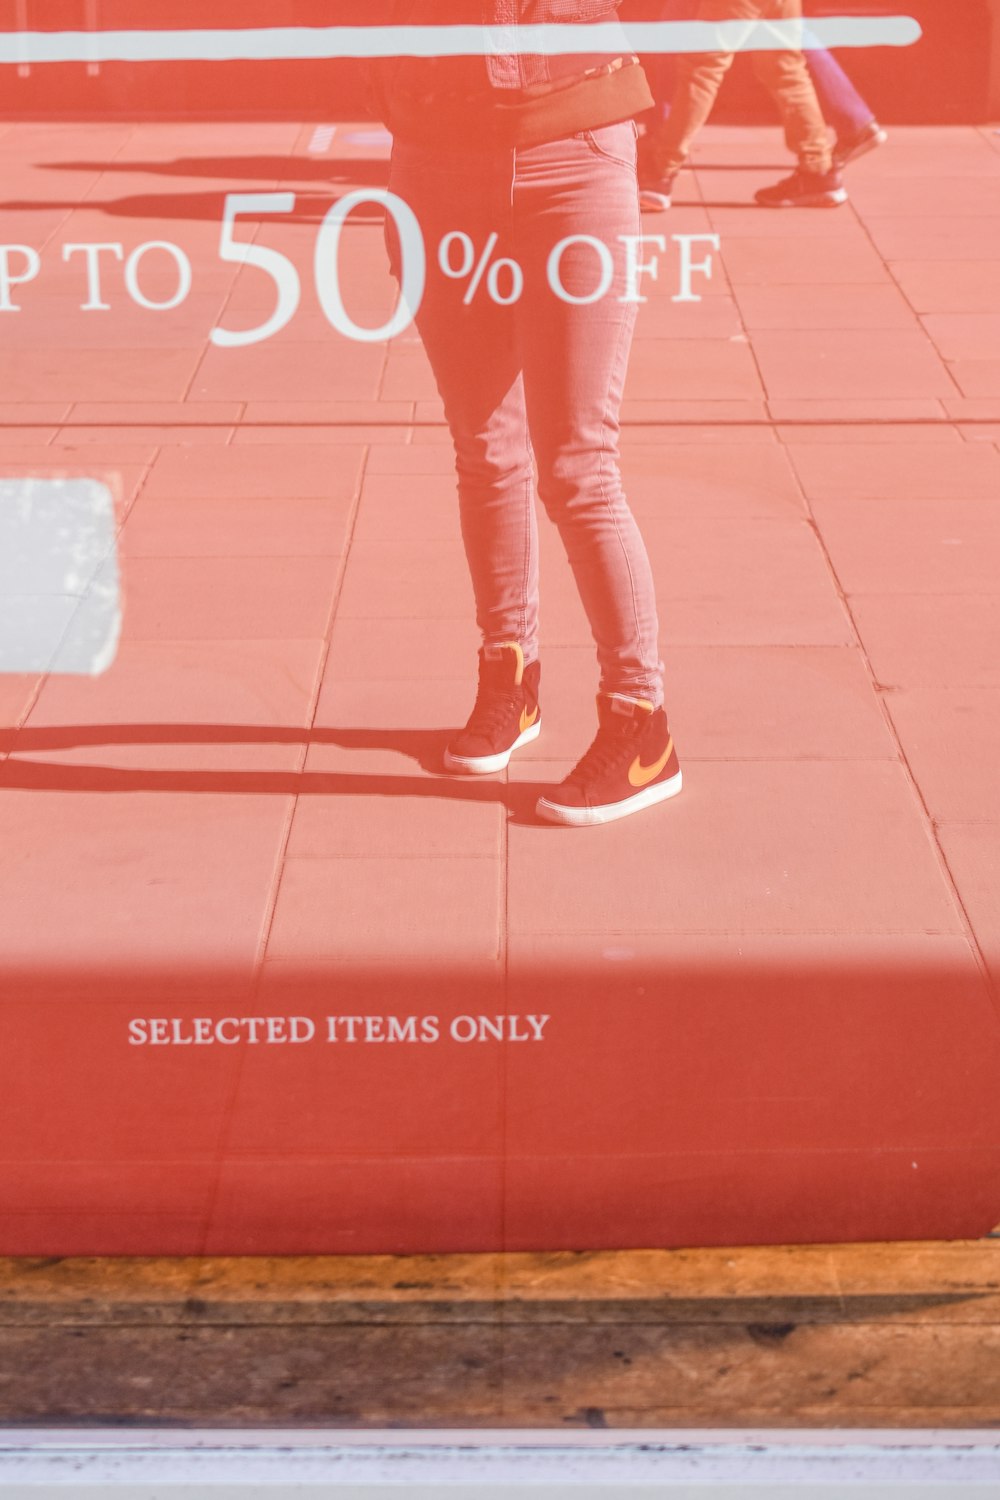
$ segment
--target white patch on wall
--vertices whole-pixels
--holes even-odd
[[[117,526],[113,496],[105,484],[89,478],[45,479],[30,478],[0,479],[0,673],[60,673],[96,676],[108,670],[115,658],[121,630],[121,598],[116,546]]]

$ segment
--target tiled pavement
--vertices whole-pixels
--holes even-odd
[[[9,1249],[233,1249],[439,1248],[442,1232],[460,1247],[979,1232],[1000,1217],[996,986],[1000,979],[1000,134],[989,128],[895,129],[888,147],[850,168],[851,206],[836,212],[768,215],[751,201],[783,156],[775,131],[708,130],[671,216],[648,221],[649,233],[719,233],[722,252],[701,303],[674,303],[675,278],[647,284],[625,407],[624,474],[660,583],[670,711],[685,770],[685,795],[648,816],[569,836],[533,823],[537,787],[560,776],[590,740],[594,667],[588,630],[551,527],[543,530],[544,733],[508,773],[473,783],[436,774],[442,742],[469,708],[476,646],[452,491],[450,450],[428,365],[411,334],[386,347],[343,340],[327,325],[309,282],[316,228],[336,191],[384,178],[384,149],[343,125],[327,159],[310,154],[311,127],[0,125],[3,242],[34,246],[44,267],[0,319],[0,475],[105,477],[119,502],[126,621],[118,660],[103,678],[0,676],[1,936],[12,1042]],[[291,994],[292,1011],[552,1013],[552,1046],[359,1060],[331,1081],[328,1051],[237,1048],[147,1061],[121,1043],[127,1016],[279,1011]],[[207,345],[209,328],[256,326],[273,310],[262,274],[215,258],[225,192],[297,191],[295,220],[268,218],[255,237],[303,267],[304,303],[286,331],[238,352]],[[171,313],[132,306],[107,260],[108,312],[81,312],[82,260],[62,261],[71,242],[181,244],[195,265],[192,296]],[[358,224],[343,239],[343,286],[355,317],[378,322],[392,304],[378,224]],[[151,252],[141,278],[147,297],[168,299],[176,281]],[[650,1183],[667,1183],[688,1208],[649,1217]],[[406,1202],[373,1203],[364,1173]],[[38,1098],[52,1088],[49,1127],[37,1124]],[[692,1188],[693,1159],[717,1164]],[[594,1223],[595,1183],[611,1228]],[[649,1011],[650,975],[665,1005]]]

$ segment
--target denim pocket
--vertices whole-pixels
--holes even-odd
[[[580,132],[580,136],[595,155],[632,171],[636,170],[637,142],[638,129],[632,120]]]

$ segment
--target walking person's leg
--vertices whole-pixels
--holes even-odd
[[[685,54],[678,60],[677,81],[669,113],[658,139],[658,159],[665,172],[677,171],[686,161],[695,138],[709,118],[721,85],[733,62],[734,54],[721,52],[704,54]]]
[[[642,118],[643,131],[638,143],[638,170],[640,189],[640,205],[644,211],[661,211],[670,207],[670,191],[662,189],[663,172],[659,165],[658,143],[670,113],[677,82],[677,56],[669,52],[641,58],[656,106]],[[663,23],[691,19],[696,0],[651,0],[649,18]]]
[[[669,115],[677,78],[677,53],[661,52],[641,59],[655,100],[655,113],[651,119],[645,116],[651,128],[662,124]],[[649,19],[665,23],[675,23],[689,21],[694,18],[698,0],[654,0],[651,9]]]
[[[852,136],[875,117],[833,54],[824,48],[813,48],[806,52],[807,65],[825,118],[838,136]]]
[[[800,166],[811,173],[822,174],[829,172],[832,164],[832,152],[828,129],[803,54],[799,52],[776,50],[769,52],[762,51],[754,54],[754,68],[761,82],[772,95],[780,110],[785,131],[786,144],[798,159]],[[778,0],[784,6],[788,0]]]
[[[765,206],[833,206],[845,202],[847,197],[833,164],[829,133],[803,51],[777,47],[772,50],[755,51],[753,57],[756,74],[778,105],[784,124],[786,143],[798,160],[798,172],[771,188],[763,189],[756,194],[757,201]],[[762,19],[777,21],[800,20],[802,15],[802,0],[758,0]]]
[[[675,84],[668,116],[650,136],[644,152],[642,179],[642,208],[652,211],[670,208],[673,184],[680,169],[687,161],[694,139],[709,118],[722,83],[734,60],[733,52],[719,51],[706,53],[680,55],[676,61]],[[760,16],[761,0],[699,0],[696,18],[702,22],[718,23],[742,20],[752,22]]]
[[[871,108],[859,92],[835,56],[826,48],[811,48],[806,53],[807,64],[824,116],[834,130],[836,138],[833,150],[833,163],[839,167],[884,143],[889,138],[878,122]]]

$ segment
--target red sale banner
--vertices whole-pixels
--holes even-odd
[[[7,0],[0,8],[0,969],[0,1253],[40,1255],[549,1250],[978,1236],[1000,1218],[996,736],[1000,432],[996,226],[1000,193],[995,6],[743,0],[604,0],[196,7],[177,0]]]

